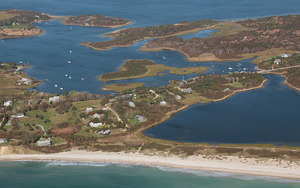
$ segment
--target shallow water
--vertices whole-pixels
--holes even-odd
[[[225,188],[239,187],[248,188],[258,187],[263,188],[295,188],[300,187],[300,182],[275,178],[249,176],[226,173],[218,173],[167,168],[161,167],[156,168],[152,167],[121,165],[111,165],[100,163],[78,163],[56,162],[8,162],[6,163],[0,163],[0,176],[1,188],[12,187],[24,188],[47,187],[61,187],[65,188],[86,187],[134,188],[144,187],[145,188],[162,187],[166,188],[170,187],[175,188],[189,187],[206,188],[220,187]]]

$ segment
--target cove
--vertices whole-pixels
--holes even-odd
[[[235,144],[254,144],[269,143],[277,145],[284,144],[292,146],[300,146],[300,93],[283,84],[284,78],[277,75],[266,75],[265,77],[269,79],[264,88],[237,94],[224,101],[204,104],[197,104],[175,115],[168,120],[143,132],[147,136],[163,139],[184,142],[196,142],[216,144],[220,143]]]

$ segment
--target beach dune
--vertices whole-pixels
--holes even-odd
[[[300,180],[300,166],[299,162],[294,162],[275,159],[242,158],[237,156],[203,156],[201,155],[185,157],[171,156],[155,155],[151,156],[141,153],[107,152],[98,151],[94,152],[78,150],[71,150],[73,151],[50,154],[7,154],[2,153],[0,157],[0,161],[18,161],[22,160],[37,161],[53,161],[80,162],[90,162],[113,163],[122,164],[139,165],[160,166],[174,168],[179,168],[195,170],[200,170],[218,172],[224,172],[260,176],[266,176]]]

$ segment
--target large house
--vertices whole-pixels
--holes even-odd
[[[12,101],[5,101],[4,104],[5,107],[10,106],[12,105]]]
[[[53,96],[55,97],[51,97],[49,98],[49,102],[50,102],[54,103],[59,101],[60,97],[61,96]]]
[[[104,123],[95,123],[91,122],[88,124],[92,127],[96,128],[104,125],[102,124]]]
[[[36,144],[39,146],[48,146],[52,145],[52,142],[50,138],[46,139],[40,138],[42,139],[38,140]]]

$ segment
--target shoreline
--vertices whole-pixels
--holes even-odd
[[[58,19],[62,19],[61,22],[66,25],[72,25],[76,26],[75,25],[79,26],[90,27],[98,27],[111,28],[115,28],[122,27],[133,23],[135,22],[130,21],[124,24],[120,25],[85,25],[81,24],[69,23],[64,20],[65,19],[69,17],[68,16],[61,18],[56,18]]]
[[[288,77],[285,77],[285,79],[284,84],[293,89],[299,92],[300,92],[300,88],[297,87],[293,85],[288,82]]]
[[[51,154],[24,154],[4,155],[0,156],[0,162],[19,161],[54,161],[77,162],[96,162],[114,164],[114,163],[118,164],[141,165],[155,167],[164,167],[194,170],[216,172],[222,172],[255,176],[264,176],[281,178],[286,179],[300,180],[300,167],[299,163],[293,162],[285,161],[277,162],[275,159],[261,160],[254,158],[242,158],[235,156],[226,156],[220,160],[217,156],[209,158],[202,155],[192,156],[185,158],[177,156],[163,156],[155,155],[151,156],[140,153],[108,152],[96,151],[98,152],[80,151],[73,151]],[[295,163],[296,164],[290,165],[291,163]]]

